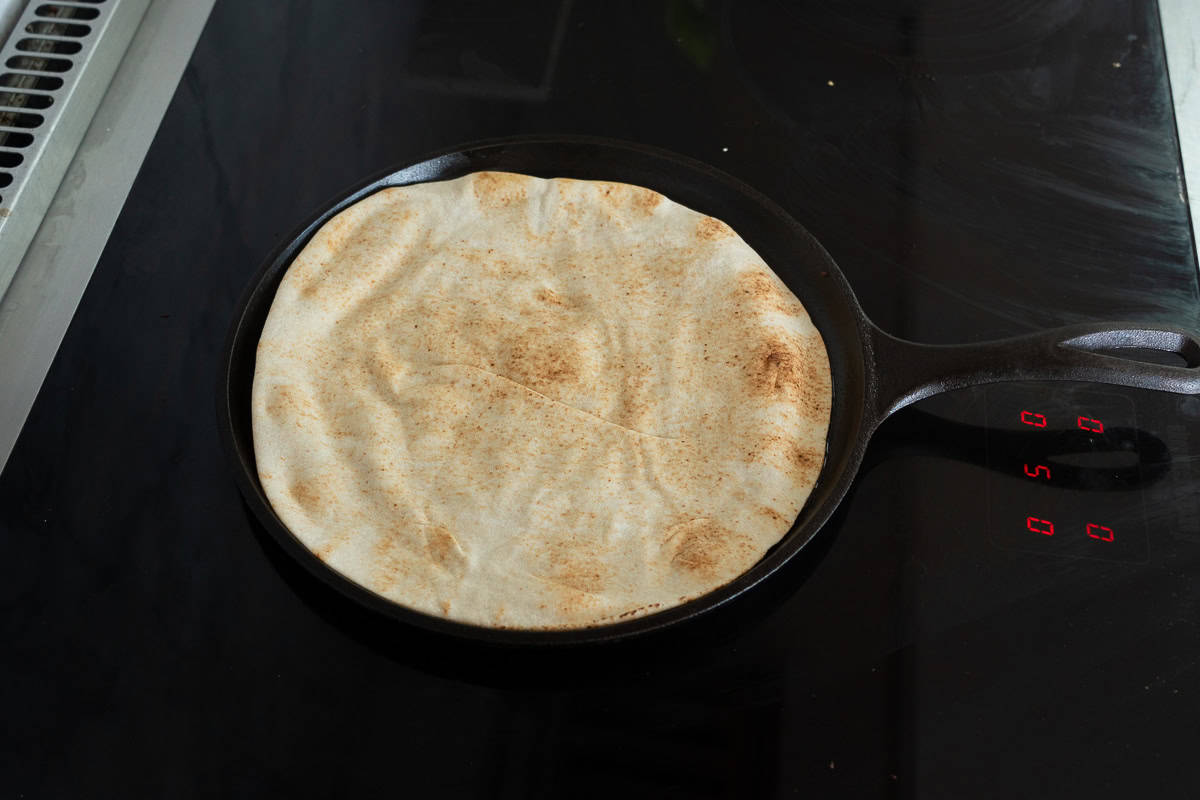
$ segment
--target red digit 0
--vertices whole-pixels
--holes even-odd
[[[1023,410],[1021,413],[1021,421],[1025,424],[1042,428],[1046,427],[1047,421],[1044,415],[1029,411]]]
[[[1027,518],[1027,529],[1033,532],[1051,536],[1054,535],[1054,526],[1051,521],[1031,516]]]
[[[1103,541],[1110,542],[1114,540],[1114,532],[1111,528],[1091,523],[1087,523],[1086,534],[1091,538]]]
[[[1104,432],[1103,423],[1097,419],[1079,416],[1077,420],[1077,425],[1080,429],[1091,432],[1100,433]]]
[[[1031,471],[1030,465],[1026,464],[1024,466],[1024,471],[1027,476],[1035,478],[1042,477],[1048,480],[1052,479],[1050,469],[1047,465],[1038,465]]]

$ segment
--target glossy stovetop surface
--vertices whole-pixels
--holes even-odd
[[[321,204],[365,175],[465,141],[521,133],[586,133],[662,146],[725,169],[764,192],[810,228],[842,266],[868,314],[889,332],[926,342],[970,342],[1069,322],[1118,318],[1200,326],[1200,300],[1156,9],[1136,0],[841,0],[837,2],[535,2],[514,10],[482,3],[218,3],[10,461],[0,477],[0,618],[6,646],[0,667],[6,733],[0,739],[0,769],[13,796],[329,796],[381,790],[440,796],[845,796],[850,797],[1189,796],[1198,719],[1200,559],[1196,490],[1200,402],[1139,391],[1033,384],[934,398],[896,416],[877,435],[855,488],[815,547],[768,586],[714,621],[639,644],[577,653],[500,652],[466,646],[366,619],[303,576],[255,526],[230,475],[213,414],[219,358],[236,300],[263,258]],[[1046,491],[1011,473],[1026,453],[998,435],[1026,407],[1069,429],[1075,415],[1117,415],[1145,458],[1083,467],[1136,471],[1133,489],[1102,482],[1054,489],[1053,512],[1074,526],[1111,507],[1122,548],[1106,558],[1099,538],[1058,550],[1011,536]]]

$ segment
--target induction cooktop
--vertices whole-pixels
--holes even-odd
[[[1184,768],[1199,743],[1200,605],[1200,399],[1082,383],[1016,383],[959,391],[903,409],[878,431],[850,495],[804,557],[713,617],[634,642],[581,649],[505,649],[456,641],[369,615],[298,569],[243,504],[220,443],[214,406],[220,356],[237,300],[269,252],[324,203],[366,176],[469,141],[519,134],[585,134],[665,148],[724,170],[761,191],[807,227],[837,260],[870,317],[891,334],[927,343],[977,342],[1070,323],[1117,320],[1200,328],[1200,292],[1156,7],[1140,0],[878,0],[604,3],[547,0],[512,6],[476,2],[240,4],[219,0],[9,462],[0,476],[4,712],[0,767],[12,796],[327,796],[393,789],[418,796],[893,797],[1192,796],[1195,783]]]

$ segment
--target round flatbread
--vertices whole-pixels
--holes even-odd
[[[257,472],[273,508],[293,534],[334,570],[375,593],[428,614],[486,627],[561,629],[603,625],[663,610],[714,590],[749,569],[792,526],[822,467],[831,405],[830,369],[823,341],[800,302],[733,229],[643,187],[482,171],[455,180],[379,190],[325,223],[290,266],[275,296],[259,342],[251,400]]]

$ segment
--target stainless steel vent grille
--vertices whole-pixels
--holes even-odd
[[[28,3],[0,53],[0,296],[6,290],[63,177],[73,155],[150,0],[65,0]]]

